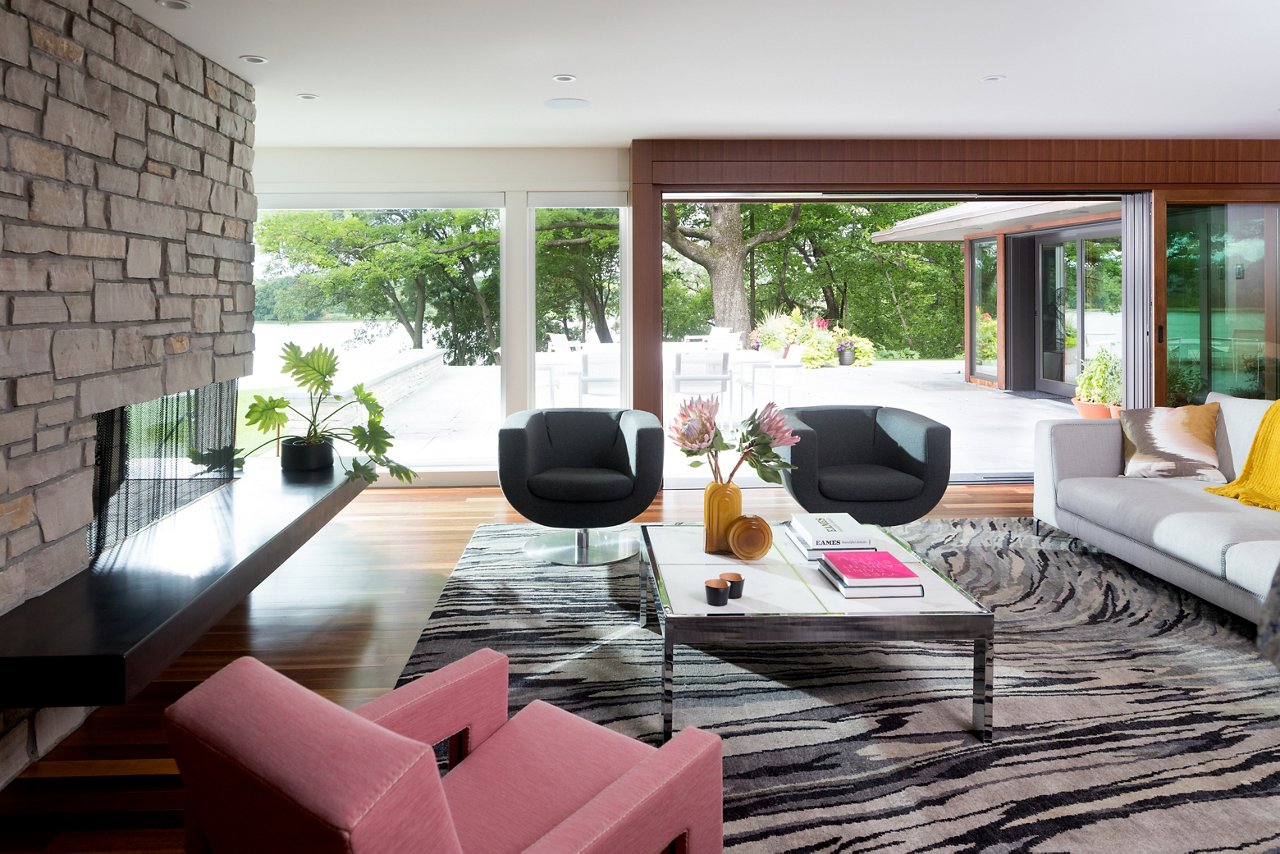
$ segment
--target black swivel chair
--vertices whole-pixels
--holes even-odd
[[[543,409],[518,412],[508,418],[499,432],[499,479],[505,496],[514,508],[535,523],[551,527],[576,529],[545,534],[526,545],[528,555],[553,563],[582,566],[610,563],[635,555],[640,547],[635,538],[604,532],[591,533],[589,529],[620,525],[633,519],[651,504],[661,485],[665,441],[660,421],[651,413],[635,410],[584,409]]]
[[[790,426],[800,439],[796,445],[778,452],[797,468],[782,472],[784,485],[793,498],[808,512],[847,512],[860,522],[882,525],[899,525],[921,518],[939,503],[950,479],[950,428],[914,412],[895,408],[872,406],[817,406],[784,409]]]

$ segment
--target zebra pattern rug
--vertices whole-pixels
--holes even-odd
[[[894,529],[922,555],[996,612],[994,740],[984,746],[970,732],[971,643],[937,642],[676,649],[675,727],[698,726],[723,736],[726,849],[734,851],[1227,851],[1280,849],[1280,672],[1255,649],[1252,626],[1056,530],[1036,536],[1028,519],[925,520]],[[486,645],[511,656],[511,708],[541,698],[651,744],[659,742],[661,643],[652,614],[647,627],[637,626],[637,562],[582,569],[533,564],[520,551],[533,526],[481,525],[463,554],[401,677],[402,683]]]

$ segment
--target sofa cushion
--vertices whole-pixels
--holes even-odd
[[[872,464],[855,464],[820,468],[818,472],[818,490],[827,498],[838,501],[898,501],[911,499],[921,494],[924,488],[924,481],[908,473],[884,466]]]
[[[1280,540],[1242,542],[1232,546],[1226,552],[1225,576],[1228,581],[1253,593],[1260,598],[1265,597],[1277,572],[1280,571]]]
[[[587,502],[614,501],[629,497],[634,489],[634,480],[621,472],[606,468],[580,468],[563,467],[546,470],[528,478],[528,488],[533,495],[546,500],[566,502],[572,501]]]
[[[1203,405],[1175,407],[1156,407],[1121,411],[1119,416],[1123,433],[1124,477],[1186,477],[1217,484],[1227,483],[1218,467],[1218,456],[1215,448],[1219,409],[1217,402]]]
[[[1242,470],[1250,450],[1254,436],[1259,428],[1263,416],[1273,401],[1241,398],[1214,392],[1207,394],[1206,402],[1217,402],[1220,408],[1216,445],[1219,459],[1218,467],[1229,482],[1236,479]]]
[[[1280,541],[1280,512],[1243,505],[1236,501],[1206,492],[1204,482],[1184,479],[1104,478],[1087,477],[1064,480],[1058,484],[1058,506],[1093,523],[1150,546],[1218,577],[1226,577],[1225,555],[1232,545],[1255,541]]]

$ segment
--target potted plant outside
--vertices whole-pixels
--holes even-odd
[[[1102,349],[1092,358],[1084,362],[1076,380],[1076,396],[1071,400],[1083,418],[1110,418],[1118,416],[1123,396],[1122,372],[1119,357],[1110,350]]]
[[[868,366],[872,365],[877,355],[875,345],[868,339],[852,333],[840,327],[836,327],[834,331],[837,337],[837,344],[836,348],[840,366]]]
[[[339,365],[334,349],[320,345],[304,353],[297,344],[291,342],[284,344],[281,357],[287,372],[306,394],[305,413],[282,397],[255,396],[246,413],[246,424],[266,433],[286,429],[291,413],[302,419],[304,427],[301,432],[281,438],[281,461],[283,470],[301,471],[318,470],[333,467],[333,443],[340,440],[352,445],[367,458],[350,458],[350,469],[343,463],[348,481],[359,479],[371,484],[378,479],[377,466],[384,466],[396,480],[408,483],[416,476],[413,471],[387,457],[393,437],[382,424],[383,409],[374,396],[360,384],[354,386],[349,400],[333,393],[333,382]],[[347,426],[335,421],[340,414],[354,406],[364,407],[365,423]],[[338,406],[327,412],[323,410],[330,401],[338,402]],[[274,438],[253,449],[250,453],[273,442]],[[237,465],[242,464],[245,455],[237,457]]]

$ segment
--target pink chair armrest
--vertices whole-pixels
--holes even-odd
[[[241,851],[328,850],[366,840],[429,840],[426,846],[456,852],[458,844],[431,749],[421,743],[385,729],[335,705],[247,656],[230,664],[168,708],[164,717],[169,739],[186,787],[191,820],[189,847],[197,851],[203,839],[215,849]]]
[[[723,808],[721,738],[696,728],[687,728],[596,795],[593,799],[542,837],[527,851],[554,854],[565,852],[605,852],[658,850],[684,835],[689,854],[714,854],[723,850]]]
[[[504,724],[508,715],[508,658],[486,647],[419,678],[357,709],[358,715],[381,726],[425,744],[434,744],[466,731],[468,749],[474,749]]]

